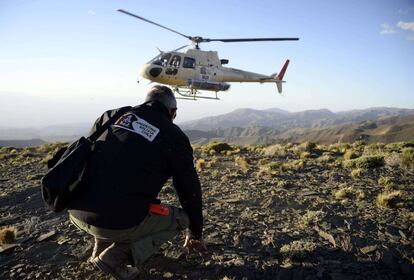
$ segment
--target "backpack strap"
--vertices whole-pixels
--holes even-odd
[[[127,112],[131,110],[132,107],[131,106],[127,106],[119,109],[113,116],[109,118],[107,122],[106,122],[98,129],[91,135],[87,138],[92,142],[95,142],[101,135],[104,132],[113,124],[114,124],[117,119]]]

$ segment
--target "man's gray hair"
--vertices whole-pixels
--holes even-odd
[[[145,101],[145,102],[152,101],[158,101],[165,105],[168,109],[176,109],[177,107],[177,103],[174,94],[171,89],[165,86],[158,85],[154,85],[151,89],[147,94]]]

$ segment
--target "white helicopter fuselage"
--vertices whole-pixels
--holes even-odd
[[[277,83],[280,93],[283,74],[281,78],[277,74],[269,75],[265,75],[228,67],[222,66],[223,64],[227,64],[229,60],[220,60],[216,51],[202,51],[198,49],[188,49],[184,52],[163,52],[158,56],[143,66],[140,71],[141,76],[151,81],[172,86],[176,88],[183,88],[195,90],[225,91],[230,88],[230,82],[250,82],[263,83],[268,82],[273,83]]]

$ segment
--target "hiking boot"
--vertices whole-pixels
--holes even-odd
[[[130,261],[132,256],[131,254],[130,243],[114,243],[104,250],[99,256],[95,257],[92,261],[100,270],[107,274],[111,274],[115,279],[120,280],[129,280],[136,279],[140,271],[135,267],[126,265]]]
[[[113,243],[109,241],[105,241],[101,239],[99,239],[95,237],[94,240],[94,245],[91,257],[87,260],[90,262],[91,262],[98,256],[108,247]]]

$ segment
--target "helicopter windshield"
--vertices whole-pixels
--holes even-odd
[[[150,62],[150,63],[162,66],[167,66],[167,64],[170,58],[171,58],[171,54],[170,53],[166,53],[159,56],[158,56],[151,61]]]

